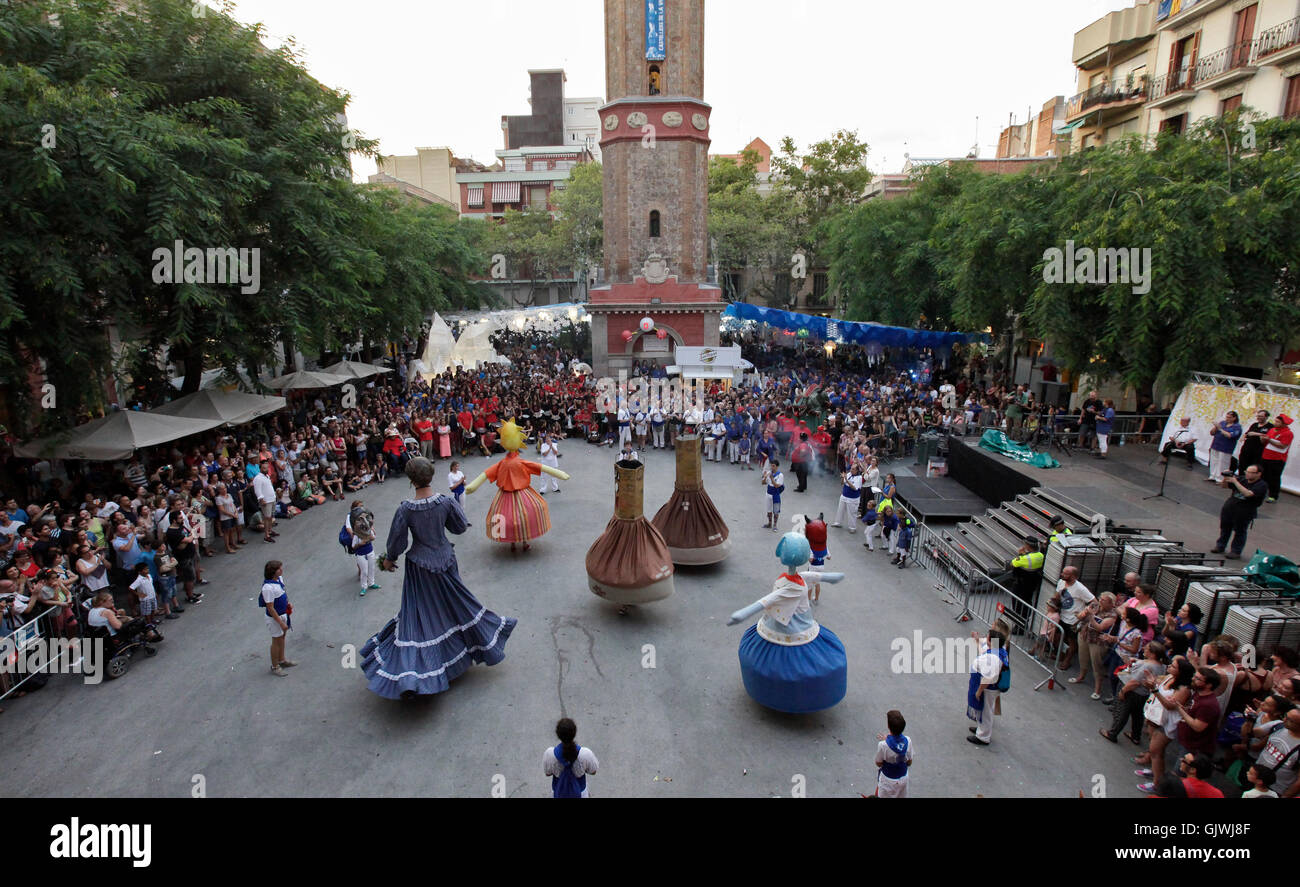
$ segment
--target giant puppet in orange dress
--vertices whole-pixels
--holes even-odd
[[[523,434],[512,418],[500,427],[500,444],[507,452],[506,457],[490,466],[467,485],[466,492],[472,493],[487,480],[497,484],[498,491],[489,508],[486,523],[487,537],[495,541],[510,544],[512,552],[516,550],[516,544],[522,541],[525,552],[530,549],[529,540],[545,534],[551,527],[546,501],[531,486],[531,476],[546,473],[567,481],[570,476],[559,469],[519,458],[519,452],[527,445]]]

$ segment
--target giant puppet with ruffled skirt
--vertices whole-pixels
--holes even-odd
[[[808,713],[831,708],[844,698],[847,688],[847,662],[845,648],[836,635],[813,619],[809,595],[809,585],[820,583],[839,583],[844,577],[843,573],[811,571],[798,572],[797,568],[810,560],[811,548],[806,536],[791,531],[782,537],[776,549],[776,555],[787,568],[775,581],[771,592],[752,604],[732,614],[727,624],[735,625],[758,613],[763,613],[757,624],[746,629],[740,644],[739,655],[743,683],[750,696],[765,707],[789,713]]]
[[[530,540],[543,536],[551,527],[548,507],[545,501],[531,486],[531,476],[545,473],[566,481],[571,477],[557,468],[519,458],[519,452],[527,445],[523,432],[512,419],[501,425],[499,443],[508,452],[504,458],[490,466],[467,485],[466,492],[471,494],[486,481],[496,483],[498,491],[488,510],[485,533],[493,541],[510,544],[512,552],[516,551],[516,544],[522,543],[524,551],[530,550]]]

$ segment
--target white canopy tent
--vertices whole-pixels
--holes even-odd
[[[542,305],[519,308],[492,310],[449,315],[446,321],[453,326],[470,327],[485,321],[495,329],[510,329],[515,331],[536,330],[543,332],[556,332],[567,326],[590,322],[590,317],[586,312],[586,305],[579,303],[560,303],[551,305]]]
[[[239,425],[265,414],[283,408],[287,402],[284,397],[250,394],[239,391],[226,391],[218,389],[203,389],[195,393],[170,402],[150,412],[156,415],[164,415],[188,418],[215,420],[222,424]]]
[[[130,458],[136,449],[166,443],[211,429],[223,424],[220,420],[164,415],[153,412],[122,410],[79,426],[66,433],[36,440],[16,446],[14,452],[16,456],[27,458],[49,458],[110,461]]]
[[[489,321],[488,323],[475,323],[466,328],[452,350],[450,359],[453,364],[468,368],[477,368],[479,364],[498,362],[499,356],[488,339],[497,327]]]
[[[451,357],[456,341],[448,325],[436,311],[432,319],[425,350],[419,359],[413,362],[410,371],[412,380],[417,372],[427,381],[446,370],[451,363]]]

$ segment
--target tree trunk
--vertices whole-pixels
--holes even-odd
[[[1140,412],[1148,405],[1154,402],[1154,379],[1144,379],[1134,386],[1136,392],[1135,396],[1136,400],[1135,405]]]
[[[195,339],[179,348],[180,357],[185,366],[185,375],[181,390],[181,396],[195,393],[199,390],[203,371],[203,350],[201,341]]]
[[[285,372],[292,372],[298,369],[294,356],[296,349],[295,342],[291,331],[286,326],[281,333],[281,341],[284,349],[285,363]]]

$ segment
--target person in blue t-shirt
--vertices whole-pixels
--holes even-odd
[[[1233,411],[1227,411],[1225,418],[1214,424],[1211,429],[1212,436],[1209,457],[1209,474],[1207,480],[1217,483],[1224,474],[1230,470],[1232,457],[1243,432],[1237,413]]]
[[[1096,412],[1095,424],[1098,449],[1096,454],[1097,458],[1106,458],[1108,451],[1108,438],[1112,431],[1115,415],[1114,399],[1107,398],[1103,401],[1102,409]]]

